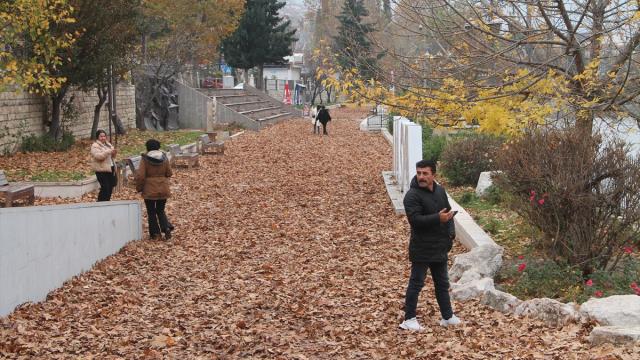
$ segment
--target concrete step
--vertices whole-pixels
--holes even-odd
[[[279,113],[269,116],[256,119],[255,120],[259,122],[262,122],[274,120],[280,118],[287,116],[289,116],[292,114],[289,112],[279,112]]]
[[[278,113],[279,113],[281,108],[277,106],[267,106],[269,107],[264,107],[262,108],[239,111],[239,113],[245,115],[249,115],[249,114],[257,116],[272,115]]]
[[[286,111],[280,108],[276,108],[274,109],[267,109],[259,111],[251,112],[252,113],[243,114],[257,121],[261,119],[267,118],[276,115],[281,114],[285,112]]]
[[[232,95],[246,95],[247,93],[245,90],[241,89],[207,89],[199,88],[198,91],[199,91],[206,94],[207,96],[212,97],[220,97]]]
[[[241,101],[225,104],[229,108],[233,110],[238,112],[259,109],[264,108],[272,106],[279,106],[268,101],[262,100],[257,101]]]

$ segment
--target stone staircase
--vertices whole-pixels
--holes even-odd
[[[244,89],[197,89],[214,100],[216,104],[216,110],[215,123],[236,123],[253,130],[257,130],[267,125],[295,117],[301,116],[301,111],[290,105],[286,105],[254,88],[249,87]]]

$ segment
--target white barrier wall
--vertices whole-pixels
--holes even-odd
[[[412,122],[409,119],[395,115],[393,124],[394,128],[393,157],[393,171],[401,191],[404,193],[408,190],[412,179],[416,174],[415,164],[422,159],[422,127]]]
[[[131,240],[138,240],[142,238],[142,217],[140,201],[113,201],[109,202],[64,205],[0,208],[0,316],[8,315],[16,306],[28,301],[36,302],[44,300],[49,292],[59,287],[67,280],[91,268],[94,263],[116,252]]]

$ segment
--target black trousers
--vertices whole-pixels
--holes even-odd
[[[170,226],[170,225],[165,212],[166,199],[162,200],[150,200],[146,199],[144,200],[147,211],[149,232],[152,237],[160,234],[160,232],[166,233]]]
[[[443,319],[450,319],[453,314],[449,293],[449,283],[447,266],[447,262],[432,262],[424,263],[412,262],[411,273],[405,299],[405,320],[416,317],[416,311],[420,292],[424,285],[427,269],[431,269],[431,273],[435,287],[436,299],[438,303],[441,315]]]
[[[326,131],[327,122],[322,122],[321,120],[321,122],[323,129],[323,133],[324,135],[328,135],[327,130]]]
[[[113,189],[116,185],[116,178],[112,167],[112,172],[96,172],[96,177],[100,185],[100,189],[98,195],[97,201],[110,201]]]

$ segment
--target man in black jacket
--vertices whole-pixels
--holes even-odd
[[[402,329],[418,331],[423,329],[417,321],[416,314],[419,293],[424,285],[427,269],[431,269],[431,273],[435,288],[436,297],[440,310],[442,318],[440,322],[441,326],[458,325],[460,321],[453,312],[449,295],[449,285],[447,265],[448,253],[452,246],[452,242],[455,237],[455,228],[453,218],[455,213],[451,208],[444,188],[435,182],[436,164],[432,161],[421,160],[416,165],[416,175],[412,180],[403,202],[411,231],[409,246],[409,257],[412,264],[410,277],[405,300],[405,321],[399,325]]]

